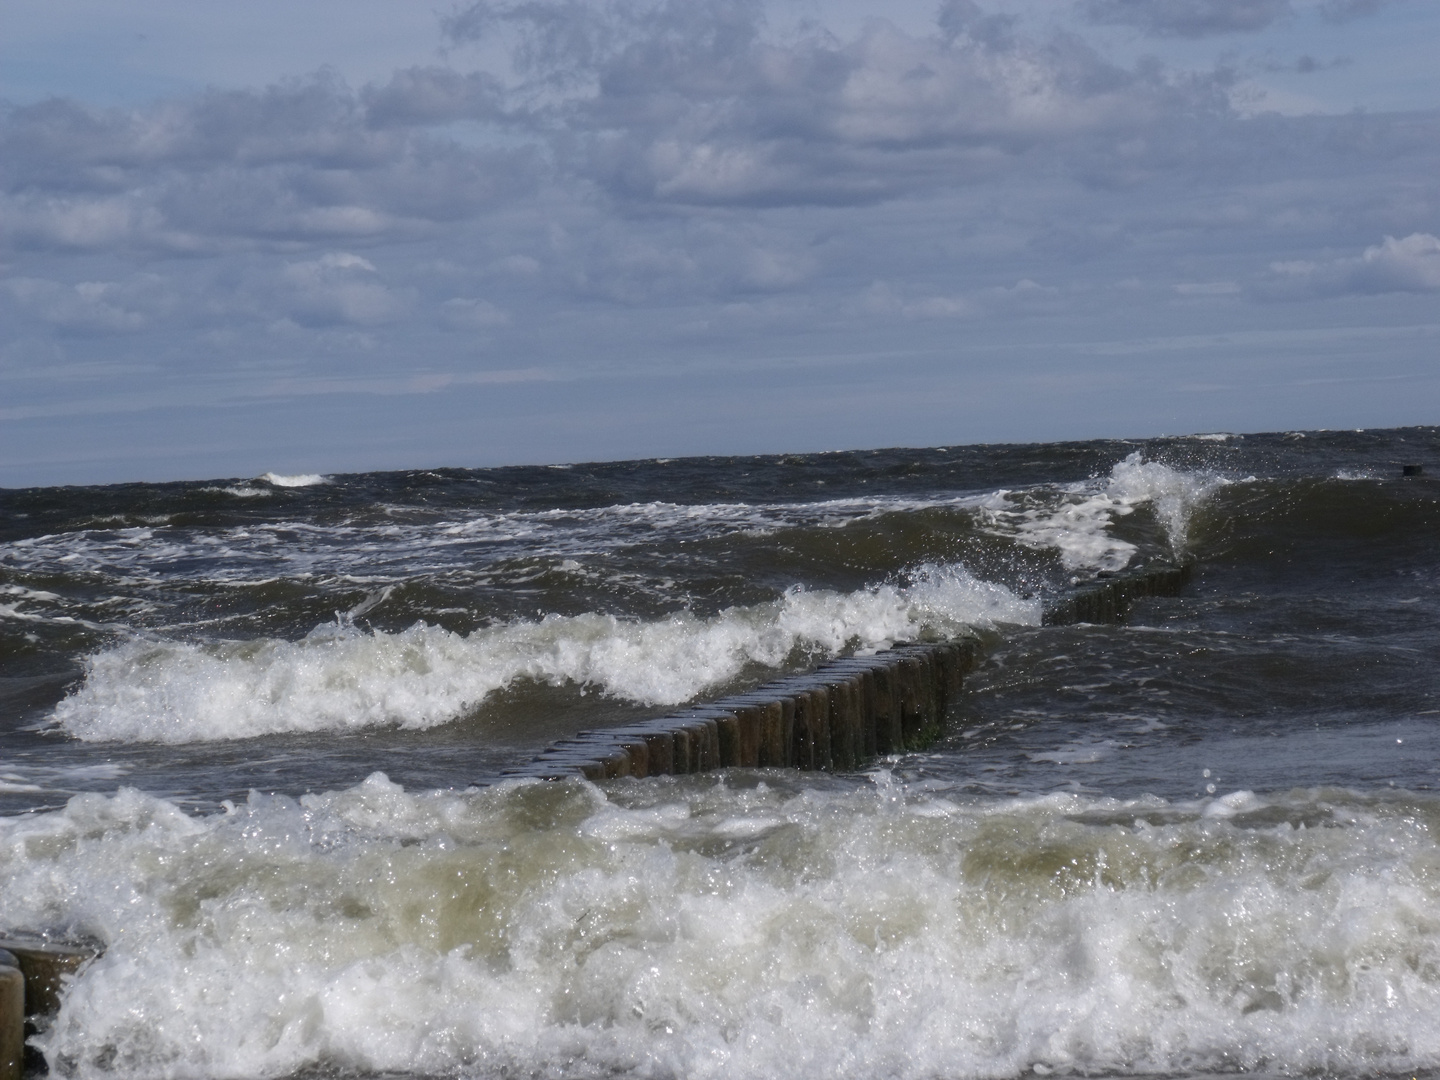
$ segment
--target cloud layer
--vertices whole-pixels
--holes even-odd
[[[765,356],[799,358],[877,349],[934,353],[959,333],[999,348],[1098,334],[1185,334],[1224,313],[1236,325],[1261,326],[1321,301],[1421,303],[1440,282],[1440,113],[1278,116],[1228,62],[1193,68],[1109,58],[1084,32],[949,0],[925,28],[869,18],[842,32],[753,0],[484,0],[454,9],[439,26],[448,59],[354,88],[325,69],[257,89],[218,89],[123,109],[58,98],[0,109],[0,371],[12,419],[52,417],[14,438],[63,437],[65,418],[161,408],[279,409],[286,400],[353,395],[431,395],[443,388],[471,387],[482,412],[504,387],[663,378],[700,388]],[[1342,0],[1084,0],[1075,9],[1092,24],[1129,26],[1160,39],[1251,34],[1286,21],[1384,16],[1380,3]],[[423,445],[423,410],[393,413],[406,445]],[[558,444],[536,442],[530,458],[574,456]],[[600,421],[580,454],[607,453]],[[1322,77],[1334,64],[1286,67]]]

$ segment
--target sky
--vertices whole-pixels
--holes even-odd
[[[1440,5],[1421,0],[895,0],[460,0],[448,6],[399,0],[0,0],[0,487],[615,459],[1437,423],[1440,402]]]

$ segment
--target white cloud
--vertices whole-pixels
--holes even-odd
[[[410,305],[410,298],[386,286],[372,263],[356,254],[343,253],[327,253],[319,259],[290,263],[281,272],[282,284],[287,287],[287,304],[290,317],[301,324],[322,326],[340,323],[368,326],[390,322],[405,314]]]
[[[1387,235],[1380,244],[1367,247],[1360,256],[1326,260],[1294,260],[1274,262],[1271,266],[1271,276],[1258,287],[1262,295],[1289,298],[1351,294],[1440,291],[1440,238],[1428,233],[1416,232],[1399,239]]]

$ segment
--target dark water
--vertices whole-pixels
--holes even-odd
[[[497,1075],[990,1076],[1068,1072],[1407,1073],[1440,1066],[1440,472],[1440,429],[1424,428],[291,478],[0,492],[0,813],[0,919],[107,941],[42,1042],[61,1071],[89,1075],[274,1075],[311,1070]],[[754,773],[610,785],[486,785],[552,738],[718,695],[841,652],[954,633],[979,626],[991,645],[940,746],[846,778]],[[1185,596],[1141,602],[1124,626],[1040,627],[1043,599],[1099,573],[1179,558],[1196,561]]]

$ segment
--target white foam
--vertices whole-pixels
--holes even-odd
[[[17,925],[67,928],[100,936],[107,951],[68,988],[56,1022],[36,1040],[62,1075],[84,1078],[284,1076],[304,1072],[737,1078],[998,1078],[1036,1073],[1412,1075],[1440,1064],[1440,920],[1433,798],[1304,793],[1279,801],[1244,794],[1193,807],[1065,796],[959,804],[888,780],[865,789],[800,792],[687,783],[616,789],[613,799],[586,785],[513,785],[482,792],[410,794],[377,775],[354,789],[291,800],[256,796],[231,812],[199,819],[137,791],[75,797],[64,811],[0,820],[0,909]],[[1333,828],[1290,824],[1319,816]]]
[[[454,720],[495,692],[520,680],[591,685],[609,694],[644,704],[678,704],[732,680],[750,663],[779,667],[797,650],[826,655],[848,648],[872,649],[928,633],[953,635],[974,624],[1039,622],[1039,602],[1021,599],[1002,586],[980,581],[958,566],[924,566],[903,584],[884,584],[847,593],[793,588],[775,602],[727,609],[708,619],[683,611],[661,620],[640,621],[593,613],[508,622],[462,635],[422,623],[396,634],[359,630],[345,619],[319,627],[300,642],[272,639],[212,644],[131,640],[88,657],[82,686],[55,708],[54,719],[67,733],[86,740],[185,742],[240,738],[278,732],[341,731],[380,725],[425,729]]]
[[[1118,571],[1128,565],[1138,548],[1110,531],[1116,519],[1132,514],[1140,506],[1149,505],[1164,528],[1173,554],[1180,557],[1185,551],[1190,517],[1197,506],[1228,481],[1217,474],[1188,472],[1145,460],[1138,450],[1116,464],[1104,480],[1067,485],[1059,499],[1033,490],[1014,492],[1000,490],[983,503],[991,531],[1037,549],[1057,550],[1066,569],[1090,571]]]
[[[257,478],[277,487],[294,488],[323,485],[331,482],[328,478],[319,474],[304,474],[286,475],[268,472]]]

